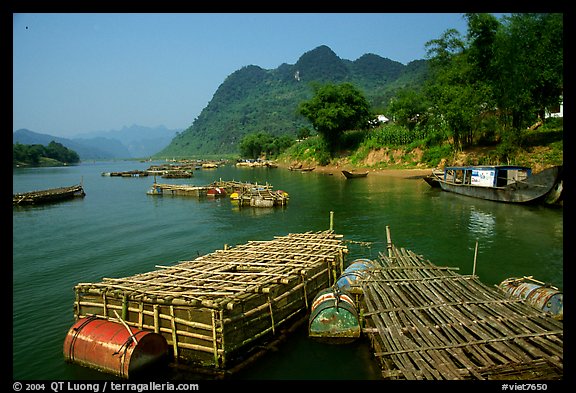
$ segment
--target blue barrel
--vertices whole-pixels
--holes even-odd
[[[535,307],[543,311],[552,314],[555,318],[563,320],[563,293],[557,289],[550,286],[544,285],[529,281],[525,279],[510,278],[503,281],[499,286],[508,296],[526,301]]]
[[[369,270],[375,268],[376,264],[372,260],[368,259],[356,259],[346,268],[337,281],[337,286],[341,289],[355,294],[357,293],[361,294],[361,288],[357,287],[359,279],[366,275]]]

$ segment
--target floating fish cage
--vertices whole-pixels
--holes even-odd
[[[269,241],[251,241],[246,244],[221,250],[170,266],[156,266],[157,270],[122,278],[107,278],[95,283],[80,283],[75,286],[76,299],[74,305],[76,319],[94,316],[106,319],[117,316],[131,328],[161,334],[167,341],[172,359],[176,362],[219,371],[235,368],[254,353],[256,349],[305,316],[314,297],[321,290],[332,285],[341,272],[345,255],[348,251],[341,236],[330,231],[308,232],[277,237]]]

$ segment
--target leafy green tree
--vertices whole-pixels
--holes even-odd
[[[461,149],[463,145],[472,143],[474,126],[475,122],[480,114],[485,110],[487,97],[486,89],[474,77],[473,67],[466,52],[466,43],[457,31],[449,30],[439,39],[430,41],[426,45],[428,49],[428,54],[431,58],[431,69],[432,77],[426,87],[426,93],[432,104],[432,110],[433,114],[447,123],[455,150]]]
[[[404,89],[399,91],[395,97],[391,101],[388,107],[388,111],[396,124],[408,127],[411,131],[416,124],[422,121],[426,116],[427,110],[428,112],[429,103],[425,95],[412,89]]]
[[[538,115],[542,118],[546,107],[557,105],[563,89],[563,16],[559,14],[514,14],[505,18],[506,22],[496,38],[494,67],[498,76],[493,85],[498,107],[505,119],[516,134],[520,134],[529,125],[533,123]]]
[[[21,162],[33,165],[39,165],[41,157],[51,158],[58,161],[66,163],[76,163],[80,161],[79,156],[76,152],[67,148],[61,144],[53,141],[47,146],[44,146],[40,144],[24,145],[19,143],[13,144],[13,163]]]
[[[315,94],[311,99],[300,103],[299,112],[308,119],[316,130],[323,138],[329,147],[330,151],[334,152],[339,145],[342,133],[347,130],[360,129],[366,128],[372,117],[369,104],[364,95],[351,84],[346,82],[341,84],[311,84]]]
[[[287,135],[283,135],[279,137],[274,137],[265,132],[258,132],[245,135],[240,142],[240,152],[242,157],[249,157],[247,158],[257,159],[265,155],[269,157],[273,157],[278,155],[284,151],[293,144],[294,140]]]
[[[52,158],[58,161],[68,163],[76,163],[80,161],[79,155],[75,152],[67,148],[63,145],[52,140],[45,149],[45,153],[46,157]]]

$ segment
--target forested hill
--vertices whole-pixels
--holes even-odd
[[[234,153],[238,152],[239,141],[247,134],[258,132],[266,132],[274,136],[287,135],[296,138],[297,132],[304,127],[310,128],[309,121],[299,114],[297,109],[300,102],[311,99],[313,92],[309,82],[332,83],[352,82],[365,96],[375,111],[382,111],[396,90],[405,87],[421,86],[427,74],[427,63],[423,60],[417,60],[406,65],[374,54],[366,54],[354,61],[339,58],[329,47],[323,45],[303,54],[294,65],[284,63],[275,69],[267,70],[255,65],[246,66],[229,75],[219,87],[211,100],[194,121],[191,126],[175,137],[168,146],[155,156],[160,157],[179,157]]]

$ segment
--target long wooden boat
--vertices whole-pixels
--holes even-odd
[[[533,175],[531,168],[522,166],[498,165],[490,166],[455,166],[445,167],[443,175],[437,179],[442,190],[462,195],[488,200],[510,203],[527,203],[542,200],[553,190],[560,178],[562,166],[554,166]]]
[[[443,170],[434,169],[431,174],[428,175],[423,178],[425,182],[429,184],[431,187],[436,188],[441,188],[440,186],[440,182],[439,180],[443,178],[444,172]]]
[[[315,167],[304,167],[301,165],[297,165],[299,166],[289,166],[288,170],[292,171],[307,172],[314,171]]]
[[[365,177],[368,175],[368,171],[362,172],[351,172],[346,170],[342,170],[343,175],[348,179]]]
[[[13,205],[30,205],[54,202],[71,199],[78,197],[84,197],[85,193],[81,184],[67,187],[62,187],[21,193],[13,194]]]
[[[314,299],[312,303],[309,319],[308,333],[309,337],[318,341],[333,344],[345,344],[353,342],[360,337],[361,333],[360,321],[352,295],[345,291],[339,289],[338,284],[319,292]]]

